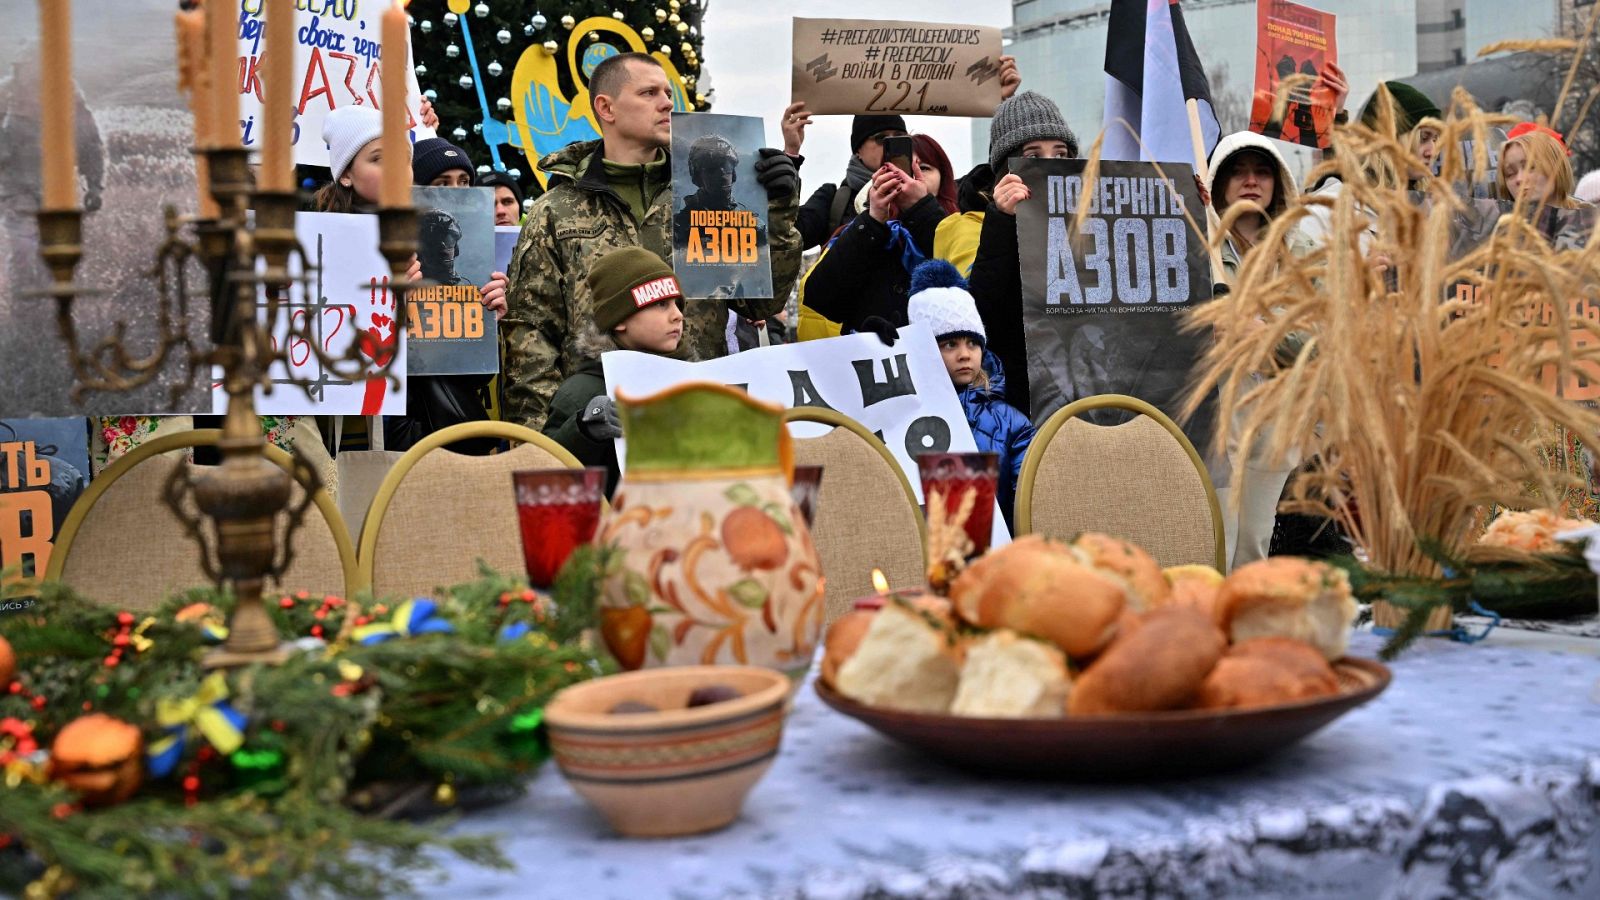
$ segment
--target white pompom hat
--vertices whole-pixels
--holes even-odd
[[[912,275],[907,313],[910,323],[922,322],[929,325],[936,339],[941,340],[953,335],[966,335],[974,337],[982,344],[986,345],[987,337],[973,298],[969,292],[967,282],[953,265],[942,259],[930,259],[918,265]]]
[[[328,146],[331,172],[335,180],[344,175],[352,160],[366,144],[381,137],[382,131],[382,114],[377,110],[367,106],[346,106],[330,111],[323,120],[322,138]]]

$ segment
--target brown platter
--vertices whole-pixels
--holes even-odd
[[[1293,745],[1351,710],[1377,697],[1391,683],[1390,669],[1374,660],[1346,657],[1332,664],[1342,689],[1335,695],[1287,704],[1239,710],[1185,710],[1153,713],[1083,716],[1048,719],[984,718],[914,712],[867,706],[840,694],[818,678],[815,690],[826,704],[903,744],[960,767],[1003,774],[1078,780],[1167,777],[1217,771],[1250,763]]]

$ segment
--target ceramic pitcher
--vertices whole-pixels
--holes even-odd
[[[626,438],[626,467],[596,540],[620,549],[602,584],[601,633],[622,667],[728,663],[763,665],[799,675],[807,668],[824,621],[823,580],[814,543],[791,499],[792,445],[779,407],[754,400],[742,391],[718,384],[690,383],[638,400],[618,394],[617,403]]]

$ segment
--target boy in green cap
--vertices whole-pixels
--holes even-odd
[[[620,475],[613,441],[622,434],[619,420],[607,391],[600,356],[605,351],[623,349],[669,356],[678,350],[684,323],[682,290],[670,266],[652,251],[631,245],[606,252],[588,274],[587,283],[594,302],[594,321],[602,345],[584,348],[584,361],[556,390],[543,431],[587,465],[607,468],[607,495],[613,491]]]

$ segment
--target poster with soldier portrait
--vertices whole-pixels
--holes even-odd
[[[766,193],[754,175],[758,149],[763,144],[763,126],[761,118],[700,113],[674,113],[672,118],[673,214],[673,267],[687,299],[771,298],[772,280],[768,243]]]
[[[498,370],[497,316],[481,304],[479,287],[487,283],[495,267],[496,247],[492,188],[413,187],[413,203],[419,214],[418,256],[423,278],[433,284],[409,293],[405,332],[409,354],[407,372],[411,375],[491,374]]]

